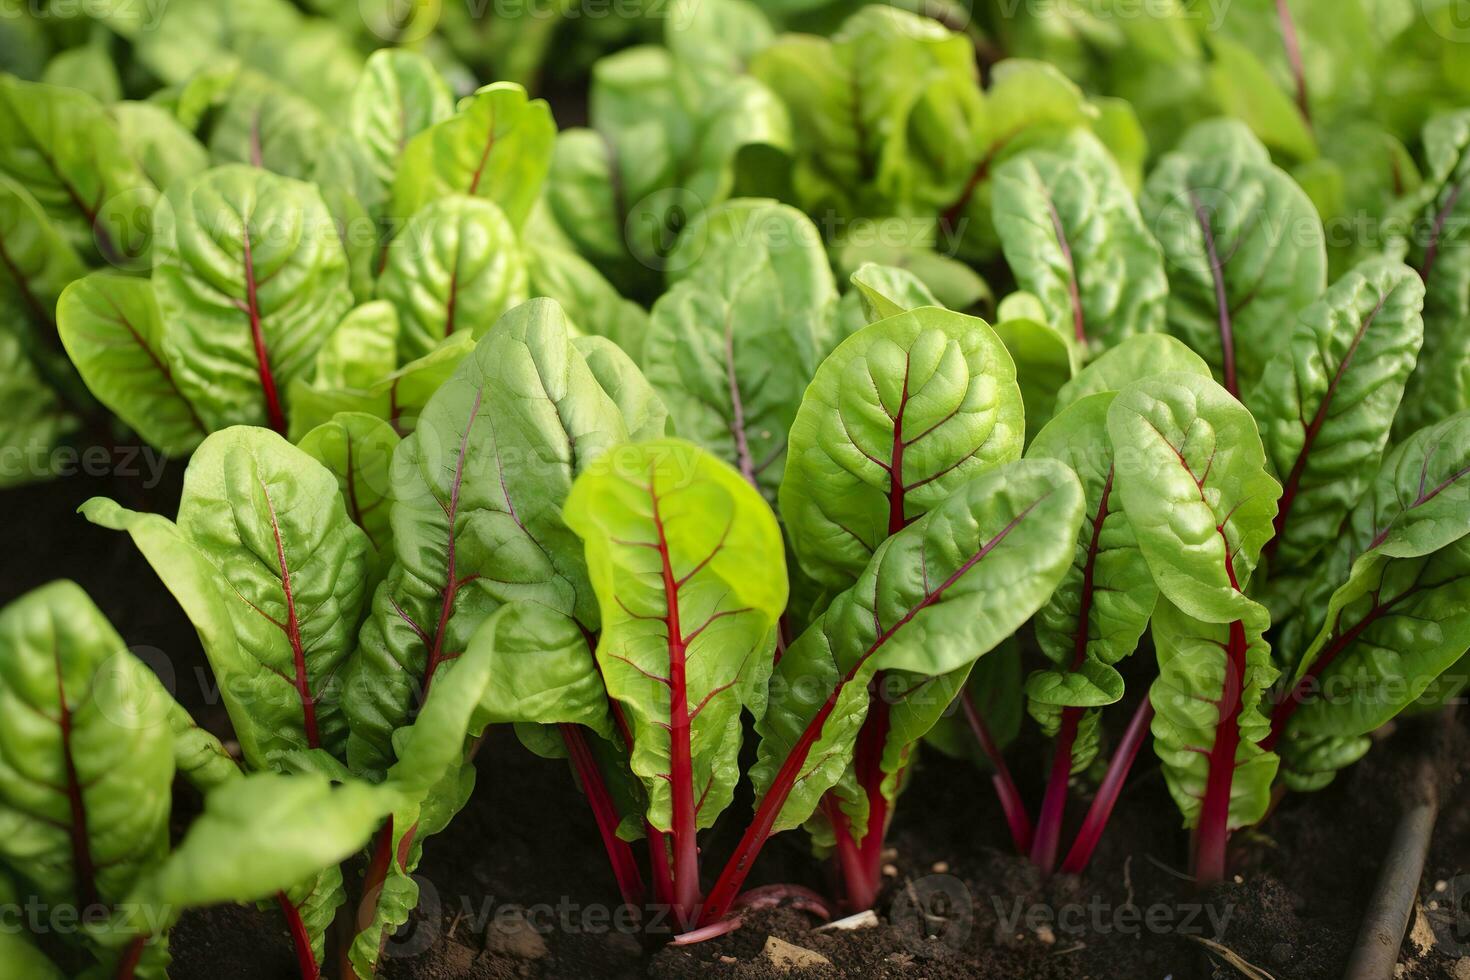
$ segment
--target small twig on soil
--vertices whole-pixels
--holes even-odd
[[[1271,974],[1264,970],[1251,964],[1232,950],[1222,944],[1201,936],[1188,934],[1188,938],[1200,944],[1222,958],[1248,980],[1276,980]]]
[[[1183,881],[1192,882],[1195,880],[1192,876],[1184,872],[1177,870],[1151,855],[1145,855],[1146,859],[1152,864],[1162,871]]]

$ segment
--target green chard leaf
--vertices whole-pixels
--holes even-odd
[[[1178,150],[1165,156],[1150,175],[1141,198],[1142,214],[1163,248],[1169,280],[1168,330],[1204,356],[1232,395],[1249,389],[1287,338],[1280,325],[1319,297],[1326,287],[1326,251],[1320,219],[1309,199],[1290,177],[1270,164],[1263,149],[1239,123],[1224,124],[1214,122],[1188,134]]]
[[[1421,427],[1470,408],[1470,340],[1462,326],[1470,315],[1470,241],[1467,236],[1465,215],[1470,196],[1463,193],[1470,178],[1470,112],[1460,111],[1434,117],[1424,129],[1424,147],[1428,165],[1421,213],[1416,216],[1408,259],[1425,282],[1423,350],[1405,393],[1403,410],[1395,423],[1395,435],[1400,438]]]
[[[340,756],[347,736],[338,676],[353,648],[365,601],[371,555],[369,539],[349,518],[334,475],[311,457],[268,430],[236,426],[207,437],[190,461],[176,524],[159,516],[130,512],[103,498],[87,502],[83,512],[97,524],[128,531],[195,625],[220,686],[247,763],[258,771],[277,767],[276,757],[291,750],[324,748]]]
[[[244,70],[235,80],[211,130],[209,147],[212,159],[219,164],[237,164],[266,169],[276,174],[300,180],[310,179],[331,138],[333,126],[320,109],[300,93],[274,78],[253,70]]]
[[[369,155],[374,176],[385,187],[391,186],[405,148],[411,139],[423,131],[451,117],[454,112],[453,95],[440,73],[424,55],[404,48],[386,48],[376,51],[367,59],[363,73],[352,95],[347,128]]]
[[[156,213],[153,285],[163,325],[163,350],[180,390],[212,430],[235,424],[269,424],[280,433],[286,430],[283,396],[292,380],[310,371],[320,346],[352,304],[346,259],[333,222],[314,187],[255,168],[226,165],[172,186]]]
[[[1106,391],[1118,391],[1135,381],[1155,375],[1182,373],[1208,378],[1210,374],[1209,364],[1175,337],[1159,334],[1143,334],[1131,337],[1099,356],[1059,389],[1056,408],[1057,415],[1071,405],[1091,395]]]
[[[1344,517],[1362,495],[1388,441],[1392,422],[1417,356],[1422,335],[1423,285],[1415,273],[1401,263],[1379,260],[1358,267],[1334,284],[1325,296],[1302,313],[1286,347],[1267,365],[1260,382],[1245,399],[1260,427],[1272,467],[1283,483],[1283,496],[1275,521],[1276,535],[1268,546],[1273,572],[1302,568],[1335,539]]]
[[[661,429],[662,407],[626,356],[602,347],[589,359],[571,338],[565,317],[553,301],[535,300],[510,310],[486,335],[426,404],[414,431],[395,452],[391,489],[395,563],[377,592],[348,675],[346,707],[352,726],[348,757],[357,771],[380,772],[393,760],[392,732],[406,723],[441,665],[463,652],[477,628],[499,605],[520,599],[536,600],[595,630],[600,620],[577,539],[564,523],[560,510],[575,476],[609,449],[628,440],[633,429]]]
[[[1219,778],[1215,766],[1230,766],[1227,828],[1232,830],[1258,823],[1266,813],[1278,764],[1277,756],[1261,747],[1271,726],[1263,705],[1263,694],[1278,676],[1262,633],[1265,617],[1259,614],[1246,622],[1212,623],[1193,618],[1165,598],[1154,611],[1152,631],[1160,672],[1148,693],[1156,713],[1152,723],[1155,750],[1164,767],[1166,783],[1187,827],[1197,826],[1211,782]],[[1224,715],[1220,704],[1227,699],[1235,709],[1232,715]],[[1234,752],[1222,733],[1234,729]]]
[[[798,827],[812,816],[827,791],[845,782],[857,737],[869,712],[869,681],[880,670],[901,696],[887,700],[890,724],[883,742],[883,793],[891,797],[911,745],[945,711],[975,660],[1001,642],[1044,604],[1070,566],[1083,513],[1082,491],[1072,471],[1053,460],[1021,460],[989,469],[969,479],[930,511],[882,543],[850,589],[838,595],[825,612],[785,653],[772,676],[770,704],[756,723],[761,745],[751,775],[758,799],[775,792],[780,803],[773,825],[776,831]],[[866,825],[867,801],[848,780],[839,791],[843,808],[855,830]]]
[[[365,413],[346,412],[335,415],[331,420],[309,431],[298,443],[300,449],[321,463],[335,476],[349,517],[364,533],[375,552],[386,561],[393,553],[390,513],[391,503],[391,471],[393,455],[400,442],[399,436],[389,423]]]
[[[62,289],[87,271],[82,261],[27,188],[0,173],[0,247],[5,258],[0,264],[0,309],[12,311],[17,324],[29,322],[42,337],[55,330],[54,310]]]
[[[475,340],[469,332],[461,332],[448,337],[426,355],[410,362],[363,388],[328,384],[332,379],[319,377],[314,384],[301,377],[294,379],[289,389],[291,406],[290,435],[298,440],[313,428],[325,423],[340,412],[361,412],[388,421],[401,436],[412,431],[423,408],[440,386],[474,350]]]
[[[1121,699],[1124,681],[1113,666],[1135,650],[1152,614],[1159,593],[1139,546],[1116,484],[1116,464],[1107,430],[1108,412],[1116,393],[1098,392],[1072,404],[1043,428],[1027,451],[1027,458],[1053,458],[1071,467],[1082,483],[1085,509],[1072,565],[1034,622],[1038,644],[1053,666],[1032,674],[1025,683],[1029,709],[1048,735],[1056,735],[1064,708],[1098,708]],[[1072,762],[1074,772],[1087,768],[1098,749],[1095,719],[1078,729],[1086,735],[1074,744]]]
[[[788,527],[794,551],[806,572],[830,589],[846,588],[866,566],[885,538],[949,496],[981,470],[1020,458],[1024,429],[1023,410],[1012,361],[993,331],[982,320],[931,307],[897,315],[862,328],[841,344],[820,366],[792,424],[787,470],[780,490],[780,509]]]
[[[401,220],[411,218],[422,206],[451,194],[483,198],[497,205],[515,229],[524,222],[545,180],[556,130],[546,101],[527,99],[526,91],[516,84],[499,82],[484,87],[460,102],[457,113],[415,134],[403,147],[392,192],[392,213]]]
[[[75,281],[62,293],[56,308],[58,332],[72,361],[94,395],[152,445],[172,455],[187,455],[209,432],[191,401],[183,394],[163,349],[164,330],[151,284],[145,279],[98,271]]]
[[[609,695],[624,706],[633,734],[632,770],[643,780],[651,825],[681,835],[711,824],[730,803],[738,777],[742,707],[758,715],[764,704],[777,622],[787,603],[782,537],[770,507],[737,471],[692,444],[674,439],[633,444],[616,450],[575,483],[566,503],[566,521],[585,541],[589,576],[601,607],[602,626],[596,654]]]
[[[329,335],[317,354],[313,379],[315,385],[326,388],[344,388],[367,389],[393,374],[398,362],[397,348],[400,329],[397,308],[385,299],[360,304],[347,313]]]
[[[527,299],[527,273],[513,227],[494,202],[472,197],[452,195],[435,199],[418,210],[388,248],[386,265],[378,284],[378,297],[392,301],[403,317],[399,340],[400,354],[405,360],[423,356],[456,330],[466,330],[478,339],[506,310]]]
[[[1261,694],[1277,676],[1262,636],[1270,617],[1243,592],[1271,530],[1281,486],[1267,472],[1263,446],[1249,411],[1214,381],[1191,374],[1173,374],[1137,381],[1120,391],[1109,410],[1107,427],[1116,455],[1115,478],[1128,519],[1162,597],[1152,621],[1160,672],[1150,691],[1154,740],[1169,786],[1188,826],[1198,825],[1196,873],[1208,881],[1223,873],[1225,839],[1229,831],[1263,817],[1277,760],[1259,746],[1270,727],[1261,708]]]
[[[9,75],[0,75],[0,172],[28,189],[52,220],[65,229],[68,240],[111,263],[120,264],[146,258],[149,244],[145,220],[142,231],[136,227],[138,213],[147,214],[157,197],[157,190],[127,152],[117,129],[97,99],[79,90],[26,82]]]
[[[817,229],[800,213],[781,205],[763,206],[733,217],[740,200],[723,210],[707,213],[709,225],[719,225],[728,214],[745,230],[728,233],[702,225],[689,230],[704,246],[675,284],[654,304],[643,358],[648,378],[669,406],[681,433],[736,467],[745,479],[773,500],[784,469],[787,433],[821,355],[819,333],[828,318],[837,293]],[[692,247],[682,243],[676,258]]]
[[[1086,349],[1101,350],[1131,335],[1164,329],[1168,289],[1160,250],[1144,223],[1118,168],[1095,137],[1078,133],[1061,149],[1031,151],[1014,157],[997,169],[994,178],[994,219],[1008,262],[1021,287],[1041,298],[1053,328]]]
[[[124,900],[141,875],[167,852],[174,756],[166,705],[170,700],[146,666],[129,653],[123,641],[78,585],[62,580],[28,593],[0,611],[0,715],[0,864],[15,872],[44,900],[89,915]]]

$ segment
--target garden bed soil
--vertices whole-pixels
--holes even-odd
[[[479,782],[470,804],[446,832],[428,841],[419,877],[425,895],[419,912],[386,952],[382,973],[388,980],[470,978],[680,978],[757,980],[793,975],[913,978],[1220,978],[1244,975],[1228,963],[1232,956],[1281,980],[1334,980],[1341,976],[1417,760],[1427,751],[1437,758],[1442,808],[1420,892],[1425,908],[1437,901],[1436,885],[1470,872],[1470,732],[1464,711],[1452,727],[1407,722],[1385,736],[1365,760],[1318,794],[1289,796],[1259,830],[1235,835],[1235,880],[1201,895],[1183,878],[1187,841],[1156,764],[1142,754],[1088,875],[1045,880],[1009,850],[1005,824],[987,779],[968,766],[926,752],[896,813],[878,926],[853,932],[815,931],[812,917],[786,908],[751,914],[738,932],[695,946],[675,949],[612,927],[619,899],[591,816],[564,763],[532,757],[507,730],[492,731],[477,759]],[[159,486],[143,491],[135,478],[81,477],[0,493],[10,532],[0,583],[0,604],[56,577],[71,577],[83,584],[130,644],[171,681],[180,700],[209,728],[227,739],[230,731],[191,627],[126,536],[91,526],[73,512],[93,493],[170,515],[176,506],[182,467],[170,466]],[[274,980],[295,975],[285,928],[275,911],[225,907],[186,914],[173,938],[176,980]],[[1435,937],[1421,915],[1401,953],[1401,976],[1411,980],[1464,980],[1470,976],[1470,934],[1460,945]],[[767,845],[750,884],[785,881],[826,889],[825,871],[805,854],[801,834],[784,834]],[[730,851],[749,803],[739,798],[705,840],[707,869]],[[831,963],[793,973],[775,966],[763,951],[772,935],[819,955]],[[1010,752],[1025,796],[1040,798],[1043,745],[1024,741]],[[179,792],[179,827],[199,803],[190,791]]]

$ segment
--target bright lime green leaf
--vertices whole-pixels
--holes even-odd
[[[1115,479],[1127,516],[1161,593],[1190,617],[1225,623],[1248,618],[1258,608],[1243,594],[1264,543],[1270,538],[1280,487],[1267,471],[1260,437],[1249,411],[1213,381],[1190,374],[1170,374],[1138,381],[1120,391],[1109,410],[1107,429],[1116,456]]]
[[[159,188],[165,190],[176,180],[194,176],[209,167],[209,156],[203,145],[167,109],[149,102],[123,101],[109,106],[107,112],[117,127],[123,146],[151,181]]]
[[[623,705],[633,731],[632,769],[642,780],[648,797],[647,819],[658,828],[710,826],[731,800],[738,778],[742,707],[758,714],[765,700],[775,625],[786,605],[788,593],[780,531],[771,509],[741,474],[689,442],[662,440],[619,447],[574,484],[566,504],[566,520],[585,542],[589,575],[599,601],[603,623],[596,654],[610,695]]]
[[[433,200],[416,213],[388,247],[386,265],[378,284],[378,296],[393,302],[403,318],[398,347],[405,360],[425,355],[445,337],[463,329],[479,339],[504,311],[527,299],[527,273],[514,229],[494,202],[454,194]]]
[[[850,585],[886,537],[938,504],[983,469],[1019,458],[1025,424],[1013,362],[992,330],[982,320],[931,307],[891,317],[864,328],[843,342],[818,370],[793,423],[787,468],[780,492],[780,508],[802,567],[820,582],[836,590]]]
[[[371,415],[350,412],[337,414],[332,420],[311,430],[298,443],[301,450],[321,462],[336,478],[349,518],[364,531],[373,549],[381,556],[392,555],[392,529],[390,521],[392,457],[401,439],[390,424]]]
[[[549,163],[556,128],[547,105],[543,100],[528,101],[525,91],[513,83],[496,83],[484,87],[460,103],[457,114],[414,135],[403,149],[392,193],[393,215],[404,221],[426,204],[451,194],[484,198],[499,206],[514,227],[521,226],[539,194]]]

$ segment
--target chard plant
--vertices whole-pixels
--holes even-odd
[[[367,835],[357,835],[340,856],[307,880],[293,879],[278,899],[296,940],[303,975],[312,976],[329,955],[338,974],[372,976],[383,943],[417,903],[417,886],[409,876],[420,859],[423,839],[443,828],[464,803],[473,784],[470,737],[479,733],[479,703],[489,675],[489,653],[463,658],[447,651],[435,668],[453,666],[454,685],[437,685],[447,693],[431,699],[427,681],[413,693],[385,755],[362,762],[352,752],[354,705],[365,697],[352,686],[360,652],[358,633],[385,562],[349,507],[354,493],[317,459],[262,427],[233,427],[208,436],[191,459],[176,520],[126,510],[108,499],[93,499],[82,510],[93,522],[128,532],[195,625],[228,710],[245,771],[351,786],[377,804],[366,819],[374,842],[359,884],[340,862],[358,851]],[[341,416],[338,427],[319,436],[323,448],[350,434],[359,417]],[[341,915],[348,941],[334,951],[327,947],[328,932]]]
[[[7,894],[74,909],[83,925],[69,944],[43,950],[22,935],[6,934],[5,964],[37,978],[65,976],[49,956],[94,958],[97,967],[85,974],[127,979],[166,976],[169,929],[190,909],[235,900],[278,904],[289,921],[303,975],[316,977],[321,938],[309,925],[324,909],[306,903],[338,865],[363,845],[384,815],[413,806],[463,745],[480,692],[489,676],[482,667],[461,671],[466,689],[434,699],[403,737],[404,764],[380,784],[306,769],[288,774],[242,767],[177,704],[149,668],[133,656],[80,587],[59,581],[27,594],[0,611],[0,635],[7,655],[0,688],[11,732],[0,760],[0,824],[6,831],[0,861]],[[171,783],[182,776],[204,793],[204,808],[176,844],[170,840]]]

